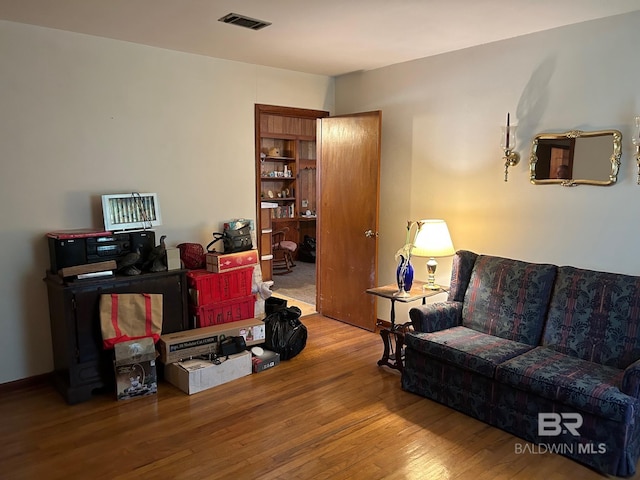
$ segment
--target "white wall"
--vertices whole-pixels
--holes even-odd
[[[0,21],[0,241],[0,366],[0,383],[53,371],[46,288],[42,280],[49,263],[45,233],[52,230],[102,226],[100,195],[105,193],[158,192],[164,224],[156,234],[166,234],[169,246],[185,241],[206,243],[226,218],[255,216],[254,142],[254,103],[263,103],[333,111],[334,107],[334,80],[328,77],[303,74],[164,50],[129,43]]]
[[[99,194],[138,191],[158,191],[169,245],[191,240],[206,244],[211,233],[228,217],[254,215],[253,104],[262,103],[328,110],[343,113],[381,109],[383,117],[379,282],[390,283],[394,280],[394,253],[403,243],[406,219],[443,218],[448,222],[455,246],[483,253],[633,274],[640,274],[640,256],[634,252],[639,233],[640,193],[630,144],[633,116],[640,113],[640,64],[634,59],[640,40],[640,12],[518,38],[394,66],[340,77],[335,82],[328,78],[190,55],[127,43],[0,21],[0,266],[0,384],[53,370],[46,291],[42,278],[49,262],[44,233],[56,229],[101,226]],[[528,182],[528,143],[537,132],[618,128],[623,134],[623,155],[618,184],[611,187],[534,186]],[[499,131],[508,111],[519,126],[517,149],[523,158],[504,183]],[[441,259],[437,280],[447,283],[451,259]],[[379,301],[379,317],[388,318],[388,302]],[[424,260],[416,259],[418,278],[424,279]],[[399,306],[399,319],[407,311]]]
[[[394,253],[403,244],[406,219],[443,218],[448,222],[455,247],[480,253],[640,275],[640,255],[636,252],[640,233],[640,186],[636,185],[637,168],[632,156],[631,138],[634,115],[640,114],[640,63],[636,60],[640,36],[640,12],[548,31],[366,72],[347,75],[336,79],[336,113],[382,109],[383,117],[379,277],[380,283],[393,283],[395,270]],[[572,188],[530,185],[528,167],[529,145],[534,135],[543,131],[560,132],[572,129],[592,130],[617,129],[623,133],[623,154],[618,183],[610,187],[581,186]],[[510,170],[508,183],[504,182],[500,147],[500,126],[504,124],[510,111],[512,124],[518,122],[517,149],[523,160]],[[440,259],[437,279],[448,283],[451,259]],[[389,302],[379,301],[379,317],[388,318]],[[418,278],[425,279],[424,260],[417,259]]]

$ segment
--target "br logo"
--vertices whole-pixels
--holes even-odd
[[[583,419],[580,413],[538,413],[538,436],[557,436],[561,434],[569,432],[572,436],[580,436],[578,429],[583,423]]]

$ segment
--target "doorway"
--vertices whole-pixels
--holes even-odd
[[[264,278],[274,282],[272,290],[275,294],[293,284],[290,291],[291,298],[302,297],[305,289],[307,294],[315,288],[314,309],[321,314],[371,331],[375,330],[377,316],[375,299],[365,291],[377,285],[377,235],[378,227],[381,115],[380,111],[330,117],[328,112],[262,105],[256,105],[256,189],[259,224],[261,264]],[[272,232],[286,228],[286,239],[300,247],[307,237],[313,237],[317,245],[316,263],[308,266],[295,254],[295,265],[290,273],[274,276]],[[311,272],[304,281],[297,281],[293,274],[297,268],[300,275]],[[265,215],[265,205],[271,210]]]
[[[291,272],[283,275],[274,275],[273,279],[274,283],[271,289],[275,296],[286,299],[303,310],[308,310],[312,313],[316,311],[316,297],[317,293],[316,286],[316,267],[315,263],[304,262],[297,259],[294,267]],[[300,302],[305,305],[299,305]]]
[[[316,311],[316,263],[308,261],[311,252],[304,250],[308,240],[315,243],[318,212],[316,125],[317,119],[329,116],[329,112],[324,111],[256,104],[255,109],[256,156],[256,193],[260,235],[259,246],[263,280],[273,282],[271,289],[274,293],[303,303],[306,310]],[[290,251],[285,254],[279,247],[283,242]],[[284,257],[292,257],[292,261],[282,261]]]

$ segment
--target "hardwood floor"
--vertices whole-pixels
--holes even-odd
[[[70,407],[49,385],[31,385],[17,390],[3,391],[0,400],[1,423],[0,477],[4,479],[263,479],[538,479],[598,479],[605,478],[573,461],[553,454],[515,454],[515,445],[524,441],[431,401],[401,390],[399,373],[376,364],[383,350],[380,336],[318,315],[302,317],[310,332],[307,347],[300,355],[274,368],[189,396],[166,383],[160,383],[157,395],[118,403],[111,394],[99,394],[89,401]]]

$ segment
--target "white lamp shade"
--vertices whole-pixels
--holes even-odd
[[[455,255],[455,251],[445,220],[433,219],[431,220],[422,220],[422,226],[416,236],[415,242],[412,251],[412,255],[420,257],[445,257]]]

